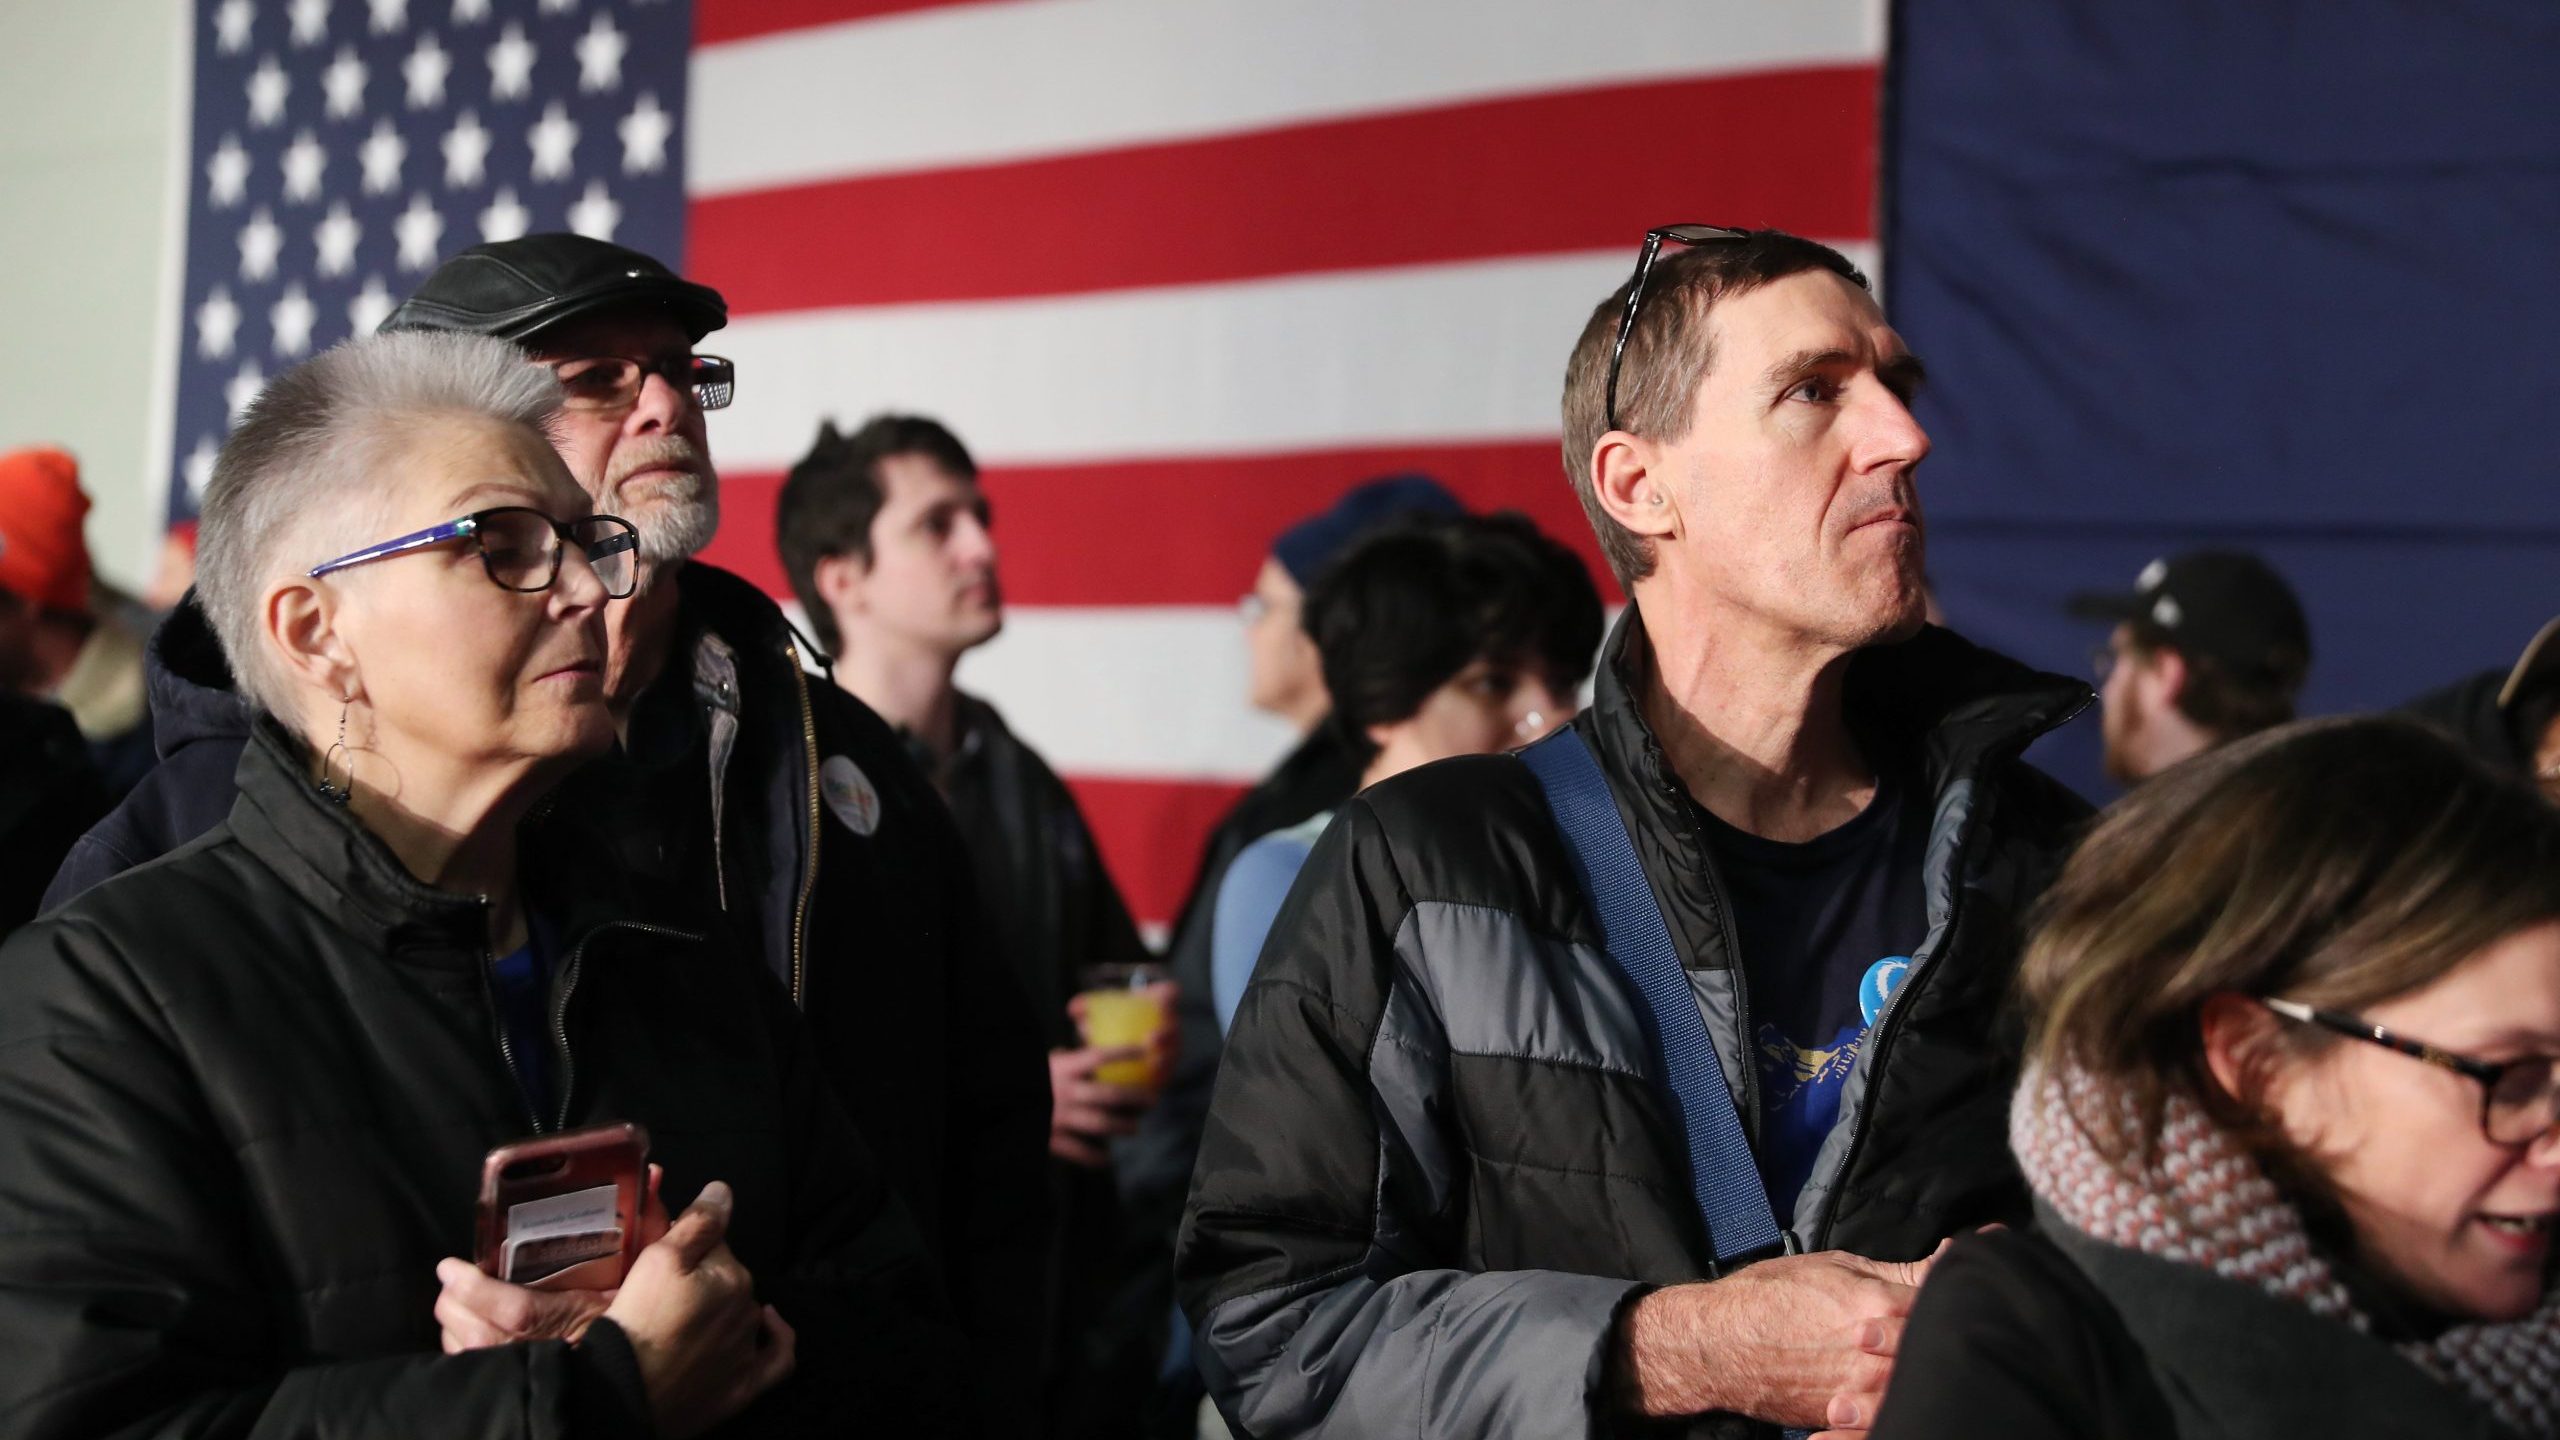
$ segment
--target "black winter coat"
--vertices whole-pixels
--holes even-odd
[[[615,757],[586,766],[554,795],[557,815],[599,817],[592,837],[636,889],[715,897],[730,931],[761,957],[807,1015],[824,1072],[917,1222],[990,1366],[981,1392],[1006,1421],[1028,1409],[1039,1343],[1047,1199],[1048,1090],[1041,1034],[1015,979],[988,949],[977,921],[969,859],[943,805],[885,721],[850,695],[803,672],[796,636],[772,601],[730,573],[694,562],[681,571],[676,646],[642,706],[671,700],[712,736],[710,783],[684,792],[719,796],[717,885],[704,875],[666,873],[667,834],[686,820],[633,814],[624,800],[632,772]],[[149,682],[163,763],[75,848],[45,901],[49,909],[118,872],[189,842],[228,815],[248,719],[216,640],[191,598],[152,637]],[[821,792],[821,770],[840,756],[871,786],[878,807],[866,834]]]
[[[534,1117],[501,1052],[487,973],[484,904],[421,885],[349,814],[313,794],[301,744],[262,721],[241,764],[231,818],[200,840],[108,883],[18,933],[0,953],[0,1431],[27,1437],[268,1435],[522,1437],[646,1434],[627,1352],[607,1325],[581,1346],[534,1342],[446,1357],[433,1314],[439,1258],[470,1253],[482,1155],[533,1130],[629,1119],[648,1127],[671,1209],[717,1178],[738,1194],[728,1243],[800,1335],[800,1376],[736,1421],[740,1434],[809,1433],[858,1408],[897,1427],[951,1433],[962,1343],[910,1221],[819,1077],[804,1033],[773,982],[679,927],[649,924],[601,892],[611,874],[527,837],[528,904],[560,924],[552,996],[556,1113]]]
[[[1490,755],[1436,763],[1376,785],[1338,813],[1279,915],[1229,1037],[1176,1262],[1209,1391],[1241,1433],[1257,1435],[1571,1436],[1606,1428],[1597,1397],[1617,1315],[1644,1288],[1707,1278],[1713,1253],[1688,1188],[1681,1132],[1647,1076],[1653,1062],[1632,989],[1610,961],[1539,785],[1515,758]],[[2015,1056],[1996,1020],[2018,956],[2020,915],[2058,864],[2086,805],[2016,758],[2026,743],[2088,704],[2086,685],[2035,672],[1934,629],[1852,660],[1846,700],[1865,733],[1907,743],[1937,804],[1925,884],[1929,930],[1906,981],[1848,1077],[1836,1126],[1791,1220],[1804,1246],[1904,1261],[1926,1254],[1946,1235],[2025,1212],[2026,1194],[2005,1142]],[[1748,1008],[1719,882],[1685,794],[1637,709],[1635,674],[1648,662],[1638,613],[1630,608],[1605,654],[1595,706],[1575,720],[1607,776],[1747,1121],[1757,1127]],[[1724,1416],[1712,1428],[1754,1433],[1765,1428]]]
[[[1909,1320],[1872,1440],[2293,1440],[2297,1437],[2407,1437],[2412,1440],[2509,1440],[2510,1432],[2470,1398],[2428,1375],[2380,1339],[2204,1269],[2146,1256],[2049,1224],[2041,1235],[2014,1231],[1963,1237],[1934,1264]]]

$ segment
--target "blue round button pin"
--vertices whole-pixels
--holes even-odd
[[[1884,1011],[1891,998],[1907,977],[1911,963],[1909,956],[1888,956],[1878,961],[1867,970],[1859,984],[1858,997],[1863,1023],[1872,1028]]]

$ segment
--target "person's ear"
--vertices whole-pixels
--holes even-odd
[[[2182,653],[2173,647],[2163,646],[2153,651],[2144,664],[2145,676],[2154,692],[2154,698],[2162,710],[2175,708],[2182,698],[2190,676],[2190,670]]]
[[[1591,458],[1592,487],[1602,511],[1623,528],[1645,539],[1666,540],[1677,536],[1680,526],[1678,498],[1672,494],[1659,449],[1649,441],[1623,430],[1610,430],[1596,441]]]
[[[359,665],[339,626],[338,594],[326,585],[308,578],[297,577],[276,583],[265,592],[261,604],[261,640],[299,683],[342,700],[359,696],[363,690]]]
[[[859,612],[866,606],[865,582],[869,574],[869,565],[852,553],[820,556],[812,570],[813,588],[832,614],[839,616]]]
[[[2255,999],[2229,990],[2207,996],[2199,1009],[2197,1021],[2204,1065],[2216,1086],[2232,1099],[2251,1109],[2266,1109],[2272,1102],[2273,1067],[2261,1063],[2280,1019]]]

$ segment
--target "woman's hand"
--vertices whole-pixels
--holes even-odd
[[[656,1427],[665,1440],[686,1440],[733,1416],[794,1371],[795,1334],[773,1309],[756,1302],[751,1277],[724,1242],[733,1200],[726,1184],[711,1182],[660,1239],[643,1250],[604,1314],[621,1328],[633,1348]]]
[[[616,1290],[537,1289],[492,1278],[467,1261],[448,1257],[435,1269],[442,1286],[433,1311],[441,1329],[441,1347],[448,1354],[527,1341],[558,1339],[576,1342],[595,1318],[607,1312]],[[658,1193],[663,1168],[650,1164],[639,1219],[639,1243],[644,1247],[664,1236],[670,1225]]]

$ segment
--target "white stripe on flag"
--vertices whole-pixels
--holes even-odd
[[[806,29],[703,47],[690,63],[686,159],[689,191],[713,195],[835,178],[1050,156],[1542,91],[1716,74],[1877,61],[1882,53],[1881,0],[1699,0],[1671,10],[1654,0],[1476,0],[1465,5],[1339,0],[1249,4],[1186,0],[1091,0],[1074,4],[970,5]],[[1629,116],[1631,144],[1647,124],[1678,125],[1679,116]]]
[[[742,472],[781,470],[805,452],[822,415],[850,423],[891,407],[935,415],[964,436],[984,464],[1253,453],[1387,442],[1536,438],[1558,433],[1561,377],[1569,346],[1590,311],[1629,271],[1634,239],[1623,250],[1015,301],[858,308],[749,317],[721,332],[720,345],[742,371],[738,403],[713,418],[713,453],[725,468]],[[1840,246],[1871,272],[1872,244]]]
[[[1237,612],[1229,607],[1012,607],[1002,634],[962,659],[958,685],[994,705],[1012,727],[1062,775],[1250,783],[1260,779],[1296,741],[1287,723],[1247,708],[1247,652]],[[805,613],[796,602],[784,602],[794,623],[807,630]]]

